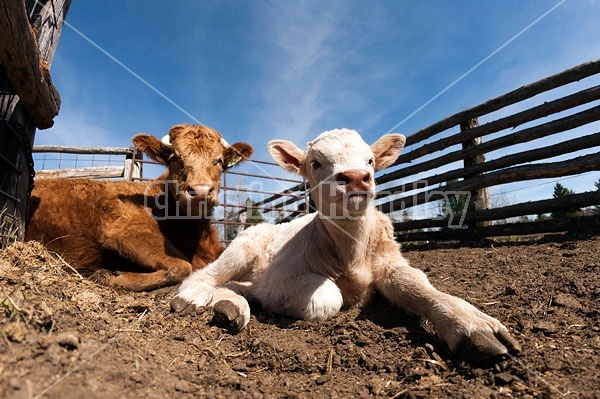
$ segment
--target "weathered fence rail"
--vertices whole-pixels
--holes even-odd
[[[97,179],[122,178],[129,180],[142,177],[142,163],[143,165],[142,153],[131,147],[82,147],[60,146],[47,146],[34,146],[32,150],[32,154],[72,154],[77,156],[84,155],[89,155],[93,156],[102,155],[116,155],[125,156],[124,161],[120,160],[121,166],[107,165],[98,165],[68,168],[60,167],[53,169],[37,169],[35,179],[50,178],[92,178]],[[88,159],[87,158],[71,160],[75,165],[78,163],[102,163],[102,160]],[[40,160],[45,163],[45,157]]]
[[[130,147],[104,147],[98,146],[86,147],[58,146],[42,145],[40,146],[34,146],[32,153],[52,153],[75,154],[83,154],[100,155],[104,154],[109,155],[128,155],[133,153],[134,149]]]
[[[378,184],[389,183],[380,196],[379,208],[384,212],[392,213],[441,199],[459,192],[469,193],[472,206],[465,211],[463,222],[454,229],[448,229],[451,215],[398,222],[394,224],[398,239],[402,241],[425,240],[429,238],[467,238],[536,232],[536,225],[540,232],[563,228],[570,225],[557,221],[537,221],[500,226],[492,225],[494,221],[523,216],[544,214],[600,204],[600,192],[583,193],[559,198],[523,203],[491,209],[489,202],[472,200],[483,195],[489,197],[485,191],[492,187],[515,182],[570,176],[600,170],[600,153],[594,149],[600,145],[600,134],[594,122],[600,121],[600,105],[594,105],[600,98],[600,86],[586,87],[586,79],[600,73],[600,59],[576,67],[528,85],[474,107],[451,116],[408,137],[406,145],[411,147],[396,161],[396,169],[378,177]],[[578,91],[543,103],[513,114],[479,125],[479,118],[525,100],[535,102],[534,96],[562,87],[572,83],[568,89]],[[553,137],[560,133],[571,133],[573,137],[556,141]],[[494,159],[485,160],[492,151],[505,152]],[[517,150],[515,146],[524,143],[531,143],[527,150]],[[458,133],[444,133],[457,126],[461,127]],[[432,142],[423,143],[439,134],[441,138]],[[463,167],[449,166],[458,161],[463,161]],[[492,134],[494,138],[485,143],[482,138]],[[414,162],[427,154],[430,158],[421,162]],[[549,162],[545,161],[559,156],[564,159]],[[520,126],[525,124],[534,125],[514,131]],[[468,161],[478,156],[482,157],[475,163]],[[420,173],[418,180],[412,177]],[[552,117],[550,121],[540,119]],[[396,184],[400,179],[406,182]],[[453,150],[458,145],[464,145]]]
[[[457,113],[433,124],[409,136],[405,145],[410,146],[423,141],[437,134],[459,125],[465,121],[485,115],[551,90],[589,77],[600,73],[600,60],[596,60],[591,62],[585,63],[557,74],[527,85],[468,109]],[[404,163],[410,160],[408,154],[406,154],[398,159],[396,164]],[[515,122],[514,126],[524,123],[518,121],[517,114],[513,116]],[[417,152],[413,155],[421,156],[425,153]]]

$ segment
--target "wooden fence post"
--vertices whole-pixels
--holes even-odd
[[[124,181],[132,181],[141,179],[143,176],[143,164],[139,161],[143,159],[143,152],[139,151],[138,147],[133,147],[132,152],[126,155],[125,165],[124,170]]]
[[[51,82],[49,68],[71,0],[3,0],[0,18],[0,111],[0,248],[14,239],[23,239],[27,212],[27,202],[33,184],[34,168],[32,154],[32,149],[36,128],[42,129],[51,127],[60,105],[60,97]]]
[[[490,202],[489,191],[487,187],[478,189],[471,191],[471,198],[468,204],[467,215],[473,211],[489,209],[490,207]],[[464,158],[464,164],[465,169],[485,162],[485,157],[484,153],[479,155],[476,155],[472,158]],[[479,125],[477,118],[472,118],[460,124],[461,132],[478,127]],[[462,142],[463,149],[479,145],[483,142],[481,137],[477,137],[472,139]],[[475,226],[468,226],[471,227],[483,227],[489,225],[489,222],[485,221],[475,222]]]

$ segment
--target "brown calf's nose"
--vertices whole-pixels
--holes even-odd
[[[359,192],[364,191],[368,191],[371,187],[371,176],[370,172],[361,170],[348,170],[337,175],[336,180],[343,182],[346,186],[346,192],[354,191]]]
[[[190,184],[187,190],[189,194],[193,197],[203,198],[207,198],[214,193],[214,185],[210,184]]]

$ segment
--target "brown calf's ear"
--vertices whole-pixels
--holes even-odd
[[[226,169],[231,167],[235,165],[241,161],[247,160],[253,154],[254,150],[252,146],[246,143],[242,142],[236,142],[230,146],[225,149],[223,155],[223,164]]]
[[[375,172],[386,168],[392,165],[396,160],[400,154],[405,144],[406,139],[404,135],[396,133],[391,134],[387,134],[378,139],[371,147],[375,157]]]
[[[285,169],[293,173],[301,174],[302,166],[306,158],[306,153],[297,147],[296,145],[289,141],[285,140],[273,140],[268,143],[268,150],[275,162]]]
[[[134,144],[144,153],[146,154],[152,159],[164,165],[167,165],[172,152],[171,147],[165,144],[155,137],[144,133],[141,133],[134,136],[132,140]]]

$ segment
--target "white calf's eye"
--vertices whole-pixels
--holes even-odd
[[[321,165],[318,161],[314,160],[310,162],[312,163],[311,164],[312,168],[316,170],[317,169],[321,167]]]
[[[369,159],[368,164],[370,166],[374,166],[375,164],[374,158],[370,158],[372,159]]]

